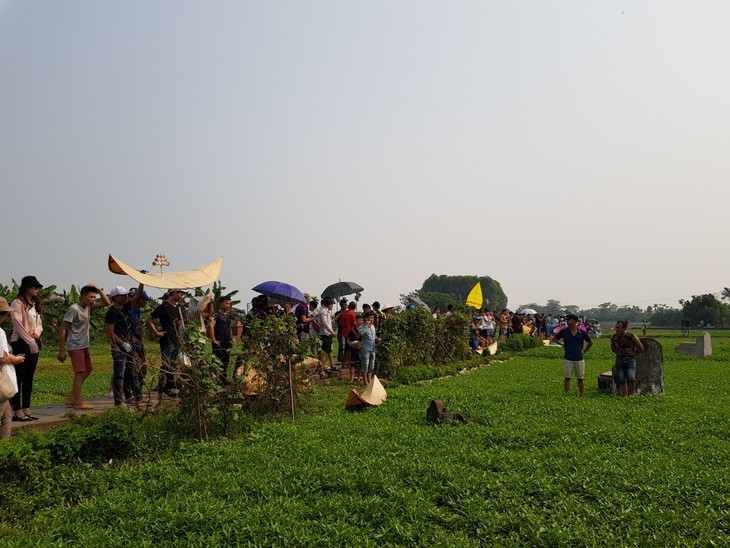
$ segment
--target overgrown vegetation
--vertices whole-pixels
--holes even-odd
[[[436,319],[422,308],[408,310],[387,319],[383,332],[377,335],[383,339],[377,351],[380,372],[387,378],[396,378],[406,368],[414,366],[439,366],[460,361],[468,358],[470,354],[466,336],[466,329],[470,321],[468,315],[457,313]]]
[[[513,334],[508,337],[506,341],[500,341],[498,347],[500,352],[518,352],[532,348],[539,348],[544,346],[542,338],[531,337],[523,334]]]

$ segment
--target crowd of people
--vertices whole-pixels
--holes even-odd
[[[469,343],[472,351],[476,353],[491,345],[496,341],[505,341],[510,335],[519,334],[544,339],[548,339],[568,325],[568,315],[557,315],[538,313],[526,313],[514,312],[504,309],[499,313],[486,309],[480,309],[473,314],[471,319]],[[588,320],[586,316],[577,316],[579,329],[597,337],[601,337],[601,325],[597,322]],[[437,307],[433,315],[435,319],[441,315],[440,311]],[[446,314],[451,313],[448,309]]]
[[[348,370],[350,382],[361,382],[367,386],[375,372],[376,345],[380,342],[386,319],[392,315],[394,307],[388,304],[382,305],[377,301],[362,306],[362,312],[357,312],[357,303],[343,298],[339,302],[339,310],[334,311],[335,298],[325,297],[320,304],[316,299],[310,299],[308,306],[300,303],[294,311],[297,325],[297,334],[302,340],[318,336],[321,342],[320,363],[320,371],[325,374],[335,368],[335,360],[333,349],[335,338],[338,344],[338,361],[343,369]]]
[[[141,283],[136,289],[128,290],[121,286],[114,286],[108,295],[95,283],[81,287],[79,301],[68,308],[60,324],[57,357],[60,362],[70,361],[74,376],[71,390],[64,404],[75,409],[93,409],[91,405],[82,400],[82,386],[93,370],[89,349],[91,310],[107,307],[105,317],[106,333],[110,342],[113,367],[111,392],[116,407],[145,401],[142,389],[147,371],[143,335],[142,311],[152,300]],[[253,299],[250,317],[263,317],[269,314],[286,314],[295,317],[297,336],[302,340],[317,337],[321,343],[319,373],[326,374],[338,366],[348,372],[350,381],[369,384],[376,369],[376,346],[381,340],[387,318],[393,314],[394,306],[376,302],[362,305],[362,311],[358,313],[356,302],[342,298],[335,312],[335,298],[312,299],[293,308],[289,305],[270,305],[266,296],[261,295]],[[42,321],[41,284],[35,276],[25,276],[11,305],[0,297],[0,323],[10,318],[13,328],[9,344],[5,332],[0,328],[0,364],[5,368],[12,366],[17,393],[8,401],[0,401],[0,438],[9,436],[10,421],[27,422],[37,420],[31,409],[33,380],[41,347]],[[522,314],[504,309],[500,312],[481,309],[473,314],[470,326],[470,346],[476,351],[516,333],[549,340],[565,347],[565,392],[569,394],[572,375],[578,378],[579,391],[583,395],[584,355],[593,343],[590,335],[600,336],[600,325],[577,315]],[[146,326],[159,343],[162,362],[157,388],[160,399],[177,396],[175,374],[182,347],[182,334],[185,320],[181,304],[187,293],[179,288],[166,292],[157,306],[147,315]],[[196,308],[219,364],[221,382],[228,383],[234,328],[231,297],[223,296],[215,303],[210,295],[203,305]],[[623,395],[632,395],[635,389],[635,355],[643,350],[639,339],[627,331],[628,322],[618,322],[610,346],[617,355],[614,377]],[[433,312],[434,319],[440,317],[441,311],[437,307]],[[453,305],[449,305],[444,314],[454,314]],[[338,356],[334,356],[334,340],[338,342]]]

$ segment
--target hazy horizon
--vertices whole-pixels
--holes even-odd
[[[173,271],[197,268],[223,255],[222,282],[249,302],[256,284],[274,278],[315,294],[339,279],[364,285],[363,301],[397,302],[399,294],[416,290],[432,274],[489,276],[500,282],[511,307],[553,299],[587,308],[608,301],[645,307],[724,289],[730,265],[726,252],[730,134],[729,4],[712,0],[695,5],[651,0],[627,3],[435,1],[304,2],[188,1],[72,2],[0,0],[0,63],[4,76],[0,94],[0,175],[5,203],[5,258],[0,284],[30,274],[63,288],[92,281],[107,287],[131,282],[106,270],[109,252],[137,268],[148,266],[157,253],[167,254]]]

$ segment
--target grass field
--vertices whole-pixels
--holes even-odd
[[[607,338],[599,339],[587,357],[587,396],[563,397],[561,349],[544,347],[461,376],[391,389],[386,404],[357,414],[343,410],[348,386],[321,387],[304,402],[304,414],[294,422],[264,423],[243,440],[184,445],[180,452],[150,462],[63,469],[68,479],[51,488],[68,490],[67,505],[40,510],[29,520],[6,529],[2,544],[91,546],[336,545],[371,546],[398,545],[474,546],[483,545],[579,545],[702,546],[730,544],[730,396],[730,340],[727,333],[713,333],[714,355],[705,360],[675,356],[674,346],[686,340],[669,331],[656,338],[664,345],[666,395],[625,399],[598,394],[595,378],[612,364]],[[458,426],[428,426],[424,411],[433,397],[482,421]]]

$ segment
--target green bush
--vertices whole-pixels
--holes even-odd
[[[515,334],[509,336],[507,340],[503,342],[499,342],[498,348],[500,352],[506,351],[507,352],[520,352],[518,351],[545,346],[540,338],[532,337],[522,334]]]
[[[12,480],[21,480],[26,478],[34,472],[47,469],[53,465],[52,454],[49,448],[46,436],[30,429],[25,429],[12,441],[0,443],[0,483],[5,484]]]
[[[383,332],[378,334],[382,341],[378,349],[379,372],[386,378],[396,378],[404,368],[416,366],[439,366],[468,358],[469,352],[466,330],[470,320],[467,316],[457,313],[435,319],[423,308],[408,310],[387,319]]]
[[[126,458],[135,454],[140,445],[141,437],[139,420],[125,410],[116,410],[111,410],[101,417],[86,416],[81,418],[76,424],[70,424],[56,428],[47,434],[46,444],[50,452],[54,463],[65,463],[80,460],[86,462],[102,462],[111,459],[117,459]]]

